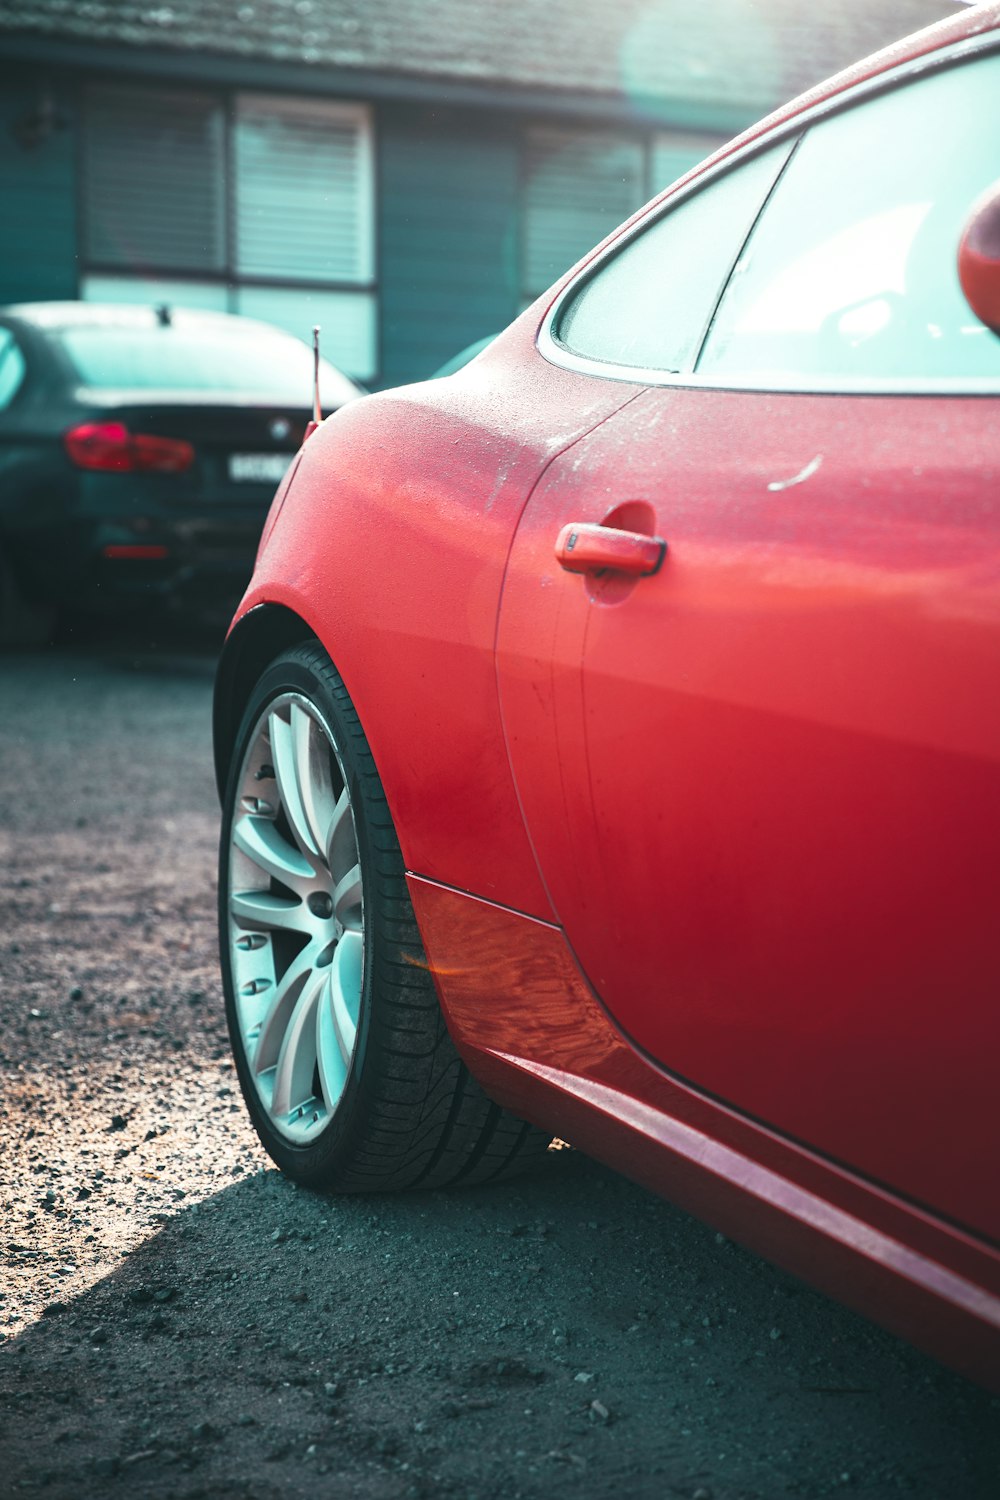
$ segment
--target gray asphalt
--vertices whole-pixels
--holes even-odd
[[[54,652],[0,657],[0,902],[0,1250],[0,1495],[40,1489],[53,1496],[460,1497],[575,1496],[747,1500],[834,1495],[976,1500],[1000,1497],[1000,1401],[574,1151],[553,1152],[537,1175],[491,1191],[333,1200],[297,1191],[269,1167],[245,1121],[225,1040],[214,938],[216,807],[209,755],[212,652],[205,642],[158,641],[132,629]]]

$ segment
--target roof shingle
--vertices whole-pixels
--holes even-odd
[[[722,101],[758,111],[772,107],[860,57],[955,11],[955,0],[831,0],[814,6],[805,0],[511,0],[145,0],[0,0],[0,32],[77,42],[302,64],[305,71],[331,70],[603,96],[655,108],[665,101]]]

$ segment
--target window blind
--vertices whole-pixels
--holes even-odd
[[[373,278],[372,224],[374,216],[371,129],[365,107],[245,96],[238,101],[235,128],[236,267],[242,276],[273,276],[288,280],[367,282]]]
[[[84,245],[89,262],[126,269],[219,270],[225,265],[224,179],[223,175],[224,119],[220,102],[196,94],[120,88],[94,88],[88,91],[84,135]]]

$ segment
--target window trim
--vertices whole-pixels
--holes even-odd
[[[729,281],[723,284],[708,318],[692,371],[673,374],[657,369],[614,364],[573,353],[556,338],[555,329],[569,299],[630,241],[693,194],[756,155],[803,131],[817,122],[840,113],[873,96],[976,56],[1000,51],[1000,33],[994,30],[911,60],[873,78],[866,78],[833,98],[822,100],[742,147],[697,175],[679,190],[668,190],[667,197],[599,252],[558,290],[543,318],[536,337],[537,350],[547,362],[572,372],[645,386],[786,394],[900,395],[1000,395],[1000,376],[884,377],[811,376],[807,378],[696,374],[697,361]],[[735,253],[734,265],[739,261],[753,227]]]

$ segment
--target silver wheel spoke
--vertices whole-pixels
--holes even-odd
[[[227,896],[230,969],[238,1022],[237,1043],[244,1051],[259,1103],[274,1129],[285,1139],[302,1144],[317,1140],[341,1104],[357,1048],[361,1016],[364,955],[364,892],[353,806],[335,740],[319,706],[302,693],[287,690],[263,707],[247,744],[230,829],[230,872]]]
[[[307,986],[314,971],[317,952],[315,945],[310,944],[298,956],[285,972],[268,998],[266,1012],[260,1025],[256,1048],[251,1059],[253,1071],[259,1075],[276,1064],[282,1047],[286,1030],[297,1002],[300,990]]]
[[[316,1042],[321,1088],[326,1106],[332,1110],[341,1097],[346,1083],[349,1058],[344,1058],[335,1023],[332,994],[333,978],[332,972],[326,986],[319,996],[316,1019]]]
[[[248,890],[235,893],[231,898],[230,909],[234,918],[241,926],[255,930],[273,930],[308,931],[310,927],[306,910],[301,900],[272,894],[266,891]]]
[[[331,779],[331,760],[329,748],[318,726],[309,714],[297,704],[291,706],[290,720],[297,782],[304,814],[310,832],[313,849],[325,858],[329,847],[328,831],[334,819],[338,803]]]
[[[332,1018],[338,1046],[345,1065],[349,1063],[355,1047],[360,1007],[363,954],[363,940],[360,932],[345,932],[334,953],[330,978],[330,997]]]
[[[268,731],[275,777],[284,811],[296,842],[305,854],[319,854],[319,848],[314,839],[304,807],[300,777],[301,766],[293,727],[275,710],[268,717]],[[308,746],[305,757],[305,770],[308,775]],[[293,713],[298,705],[292,704]],[[299,713],[306,717],[300,708]]]
[[[362,919],[362,878],[359,864],[355,864],[337,884],[333,892],[333,901],[334,915],[345,930],[360,931]]]
[[[335,880],[356,863],[358,857],[354,821],[348,792],[345,788],[336,803],[328,828],[324,845],[330,870]]]
[[[261,871],[293,889],[298,889],[303,882],[314,882],[315,871],[298,849],[287,842],[271,819],[246,814],[238,820],[234,828],[233,841],[237,848],[259,867]]]
[[[320,993],[327,983],[327,975],[321,971],[312,973],[303,987],[287,1024],[276,1066],[271,1104],[273,1115],[288,1116],[299,1106],[313,1098],[313,1081],[317,1056],[316,1045],[315,1008]]]

